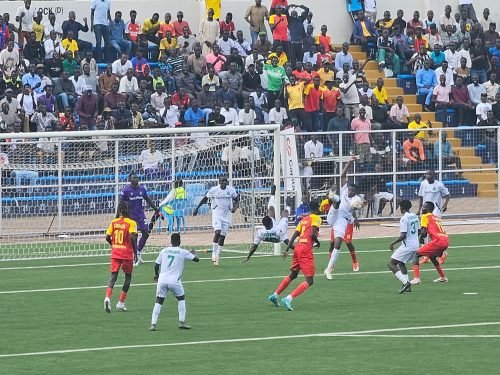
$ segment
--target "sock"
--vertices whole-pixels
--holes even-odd
[[[415,279],[416,278],[420,278],[420,272],[419,265],[413,265],[413,270]]]
[[[333,268],[336,263],[336,261],[339,255],[339,251],[338,249],[334,249],[332,252],[330,259],[328,263],[328,267],[329,269]]]
[[[401,271],[398,271],[394,274],[396,278],[404,284],[406,283],[405,280],[405,275],[403,275]]]
[[[442,269],[440,265],[439,265],[435,266],[435,267],[440,277],[445,278],[443,277],[447,277],[446,276]]]
[[[405,284],[409,282],[409,279],[408,274],[404,274],[402,275],[404,280],[403,281],[404,285]]]
[[[217,255],[218,245],[218,243],[213,243],[212,246],[212,261],[214,261]]]
[[[350,252],[350,253],[352,260],[353,263],[357,263],[357,258],[355,250],[351,251]]]
[[[109,287],[107,287],[106,290],[106,294],[105,296],[110,299],[111,299],[113,289]]]
[[[146,243],[147,238],[141,235],[141,237],[138,243],[137,249],[138,253],[140,253],[141,253]]]
[[[186,304],[185,300],[180,300],[182,301],[178,301],[178,308],[179,322],[185,322],[186,316]]]
[[[119,302],[122,302],[122,304],[125,300],[127,296],[127,292],[124,292],[122,291],[119,298]]]
[[[218,256],[219,258],[223,250],[223,246],[219,245],[218,248],[217,258]]]
[[[155,303],[153,310],[151,324],[156,324],[161,311],[162,305]]]
[[[281,282],[278,287],[275,293],[275,294],[279,296],[289,285],[291,282],[292,281],[289,276],[286,276]]]
[[[290,295],[293,298],[295,298],[304,292],[309,288],[309,284],[305,281],[304,281],[298,285],[292,292]]]

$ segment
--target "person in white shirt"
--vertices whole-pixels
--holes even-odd
[[[317,66],[317,58],[319,54],[317,51],[317,49],[315,45],[311,46],[310,51],[304,53],[302,62],[305,66],[306,63],[312,63],[310,64],[314,67],[316,64]]]
[[[44,45],[45,55],[45,59],[52,59],[53,57],[54,52],[58,52],[60,56],[64,56],[66,54],[66,50],[62,47],[60,43],[57,39],[57,36],[55,31],[51,31],[47,40],[45,40]]]
[[[229,36],[229,31],[224,29],[222,37],[217,41],[217,45],[218,45],[220,49],[220,53],[228,57],[231,53],[231,49],[233,48],[237,48],[234,40],[232,40]]]
[[[263,60],[264,58],[263,56],[259,54],[257,50],[253,50],[252,54],[248,55],[245,60],[245,70],[248,71],[248,69],[249,65],[253,64],[256,65],[258,60]]]
[[[289,118],[288,117],[287,112],[285,108],[281,107],[281,101],[278,99],[276,99],[274,104],[276,105],[269,111],[269,120],[271,124],[278,124],[282,127],[284,119],[285,120]]]
[[[355,159],[351,159],[346,165],[343,170],[340,179],[340,196],[334,196],[332,199],[332,204],[327,217],[327,222],[332,228],[330,247],[330,251],[331,255],[327,267],[324,272],[327,279],[332,281],[332,273],[340,252],[341,244],[345,241],[351,255],[353,262],[353,272],[359,272],[359,264],[356,257],[355,249],[352,243],[352,236],[354,227],[359,230],[360,225],[357,216],[357,209],[352,206],[353,199],[361,199],[357,194],[357,186],[353,184],[348,184],[347,179],[347,173]]]
[[[261,159],[260,152],[259,148],[255,147],[250,143],[249,145],[242,148],[240,153],[240,157],[242,161],[250,162],[254,161],[255,162],[260,160]]]
[[[225,125],[240,125],[239,120],[238,113],[234,108],[230,107],[230,103],[227,99],[224,102],[224,107],[222,108],[220,113],[224,116],[225,120]]]
[[[51,12],[48,17],[49,21],[48,22],[44,24],[44,34],[46,39],[49,39],[49,35],[53,30],[56,34],[57,40],[59,40],[60,41],[63,35],[63,31],[61,25],[59,25],[56,21],[56,17],[55,13]]]
[[[492,111],[492,104],[488,102],[487,103],[488,95],[485,91],[484,93],[481,93],[481,102],[476,106],[476,110],[477,124],[478,124],[483,120],[487,120],[487,115],[488,111]]]
[[[492,72],[491,74],[490,72],[490,79],[484,83],[483,84],[486,90],[488,102],[493,103],[495,103],[495,98],[500,89],[500,84],[496,83],[497,77],[496,73]]]
[[[163,162],[163,156],[161,152],[157,150],[154,142],[151,141],[150,148],[142,151],[137,162],[141,163],[144,170],[145,171],[157,170]]]
[[[448,67],[451,69],[455,69],[459,67],[460,67],[460,53],[456,50],[457,46],[456,42],[452,41],[449,45],[449,48],[444,51],[446,61],[448,62]]]
[[[446,86],[450,87],[454,85],[454,80],[453,76],[454,72],[449,66],[447,60],[443,61],[443,62],[441,67],[439,67],[435,70],[436,80],[438,83],[440,80],[440,76],[443,75],[446,77]]]
[[[250,103],[246,100],[244,104],[244,109],[240,110],[238,114],[238,120],[240,125],[254,125],[254,124],[256,117],[255,111],[250,107]]]
[[[319,158],[323,157],[323,143],[319,142],[316,135],[311,135],[311,139],[307,142],[304,144],[305,158]]]
[[[223,149],[221,157],[221,161],[226,164],[228,164],[231,159],[232,165],[240,163],[241,157],[241,153],[242,149],[233,142],[231,146],[227,146]]]
[[[36,15],[36,9],[33,7],[31,7],[31,0],[24,0],[24,6],[19,7],[17,10],[15,20],[18,25],[20,22],[21,30],[20,28],[19,44],[22,45],[24,44],[24,41],[28,42],[29,33],[33,30],[33,23],[34,23],[33,19]]]
[[[116,75],[119,79],[125,76],[128,70],[129,69],[133,69],[133,66],[131,62],[128,58],[128,54],[122,54],[120,59],[117,60],[112,63],[112,73]]]
[[[84,78],[82,77],[80,68],[75,68],[74,72],[74,76],[70,77],[69,79],[73,84],[75,88],[75,92],[77,96],[82,96],[84,91],[86,87],[87,86]]]
[[[425,179],[421,182],[418,194],[419,198],[419,206],[418,210],[417,215],[420,215],[422,207],[424,202],[432,202],[435,206],[433,213],[437,217],[441,218],[443,214],[447,211],[447,206],[450,199],[450,195],[449,190],[445,187],[443,183],[435,179],[435,175],[436,175],[434,170],[428,170],[426,173]],[[444,204],[442,201],[444,197]]]
[[[175,128],[176,124],[178,124],[180,117],[180,111],[178,107],[179,106],[173,105],[171,103],[171,99],[172,98],[168,97],[164,99],[164,108],[159,111],[164,124],[167,126],[165,127]]]
[[[394,252],[389,260],[388,267],[403,286],[399,293],[411,292],[411,284],[409,281],[408,272],[406,267],[406,263],[415,258],[416,253],[419,248],[419,232],[420,226],[418,216],[410,211],[412,205],[409,200],[404,200],[400,202],[400,208],[402,216],[400,220],[400,236],[390,244],[390,250]],[[398,243],[402,244],[395,250],[394,248]]]
[[[122,77],[120,80],[119,92],[122,93],[126,93],[128,94],[139,91],[139,88],[137,78],[133,76],[133,69],[128,69],[125,77]]]
[[[287,231],[288,227],[288,216],[289,214],[287,210],[283,210],[280,221],[278,223],[275,218],[275,211],[272,205],[268,210],[267,216],[262,219],[262,227],[257,231],[251,248],[248,255],[242,262],[243,263],[248,262],[259,246],[262,242],[275,243],[283,242],[287,246],[289,242]]]
[[[212,214],[212,225],[214,230],[214,234],[212,250],[212,261],[215,267],[219,265],[219,258],[223,248],[225,239],[229,231],[232,219],[232,215],[239,207],[239,196],[234,187],[230,186],[226,175],[219,177],[219,184],[211,188],[202,199],[193,212],[193,216],[197,216],[200,207],[210,200],[211,202]]]
[[[180,234],[174,232],[171,236],[171,246],[161,250],[155,262],[155,273],[154,280],[157,281],[156,294],[156,302],[153,309],[150,331],[155,331],[157,326],[157,322],[165,299],[169,291],[175,296],[178,302],[179,329],[188,329],[192,328],[186,322],[186,313],[185,292],[181,280],[183,273],[185,261],[200,262],[194,250],[190,251],[180,248],[181,242]]]
[[[377,14],[376,0],[364,0],[363,2],[364,4],[365,16],[370,19],[374,24],[377,20],[376,14]]]

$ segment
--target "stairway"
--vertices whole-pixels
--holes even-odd
[[[496,171],[482,171],[482,169],[495,168],[497,166],[490,164],[484,164],[481,158],[475,155],[475,147],[468,147],[462,146],[462,139],[455,137],[455,129],[448,131],[448,139],[452,145],[453,149],[461,159],[463,169],[476,169],[476,171],[470,172],[464,172],[464,177],[472,183],[478,185],[478,197],[483,198],[496,198],[498,193],[498,177]],[[388,93],[390,102],[395,103],[396,97],[401,95],[412,116],[419,112],[422,117],[422,121],[431,121],[433,128],[443,128],[443,122],[436,122],[436,117],[434,112],[422,112],[422,105],[418,104],[416,95],[405,95],[403,89],[397,86],[397,80],[394,78],[384,78],[385,86]],[[378,63],[375,61],[369,61],[365,67],[366,77],[372,87],[374,87],[378,78],[384,76],[378,70]],[[360,46],[351,45],[349,51],[353,56],[353,58],[359,61],[360,65],[364,63],[366,56],[361,50]],[[435,142],[436,138],[431,136],[431,140]],[[342,46],[335,46],[340,49]]]

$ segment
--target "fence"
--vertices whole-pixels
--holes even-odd
[[[114,216],[120,193],[127,183],[129,173],[137,173],[142,184],[146,186],[153,201],[157,204],[167,196],[174,180],[182,180],[188,197],[176,214],[167,214],[165,220],[156,224],[149,243],[158,246],[167,245],[165,229],[176,230],[180,217],[184,218],[189,236],[187,243],[192,246],[205,246],[211,243],[212,230],[208,207],[204,205],[198,217],[192,217],[193,210],[209,188],[215,185],[221,175],[228,175],[230,182],[241,194],[241,209],[233,216],[233,230],[238,233],[228,237],[229,248],[246,249],[252,238],[256,222],[264,215],[271,185],[279,182],[279,157],[278,136],[274,136],[277,125],[263,126],[190,129],[160,129],[150,130],[58,133],[34,134],[15,133],[1,136],[0,143],[2,155],[0,195],[0,231],[1,235],[0,258],[87,255],[106,254],[109,249],[103,243],[103,231]],[[153,212],[143,201],[149,219]]]

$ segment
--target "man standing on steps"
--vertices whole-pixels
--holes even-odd
[[[96,60],[99,62],[105,61],[108,62],[106,58],[108,54],[106,51],[111,47],[110,42],[110,32],[109,23],[112,22],[110,11],[110,0],[93,0],[91,7],[91,32],[94,32],[96,40]],[[102,57],[101,50],[101,43],[104,39],[104,57]]]

